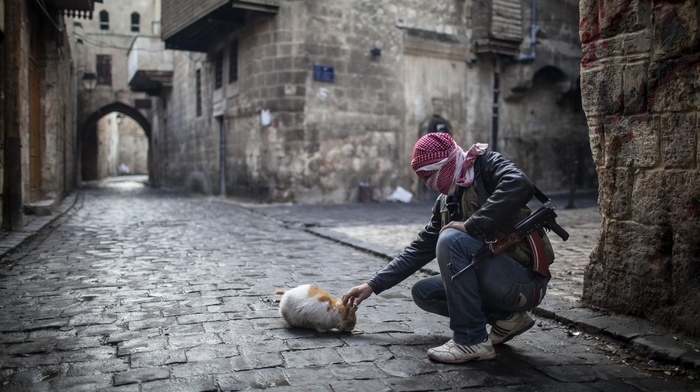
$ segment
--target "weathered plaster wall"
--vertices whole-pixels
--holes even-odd
[[[97,139],[97,166],[97,178],[105,178],[117,175],[117,164],[119,136],[116,121],[116,114],[112,113],[101,118],[96,125]]]
[[[148,145],[149,141],[140,125],[129,117],[124,116],[118,126],[118,148],[117,169],[122,164],[127,166],[131,174],[148,174],[148,158],[147,154],[149,146]]]
[[[213,83],[211,78],[210,65],[206,60],[207,54],[201,53],[174,52],[173,89],[164,95],[158,104],[158,112],[162,113],[157,129],[154,129],[152,145],[157,152],[155,163],[162,177],[158,180],[162,187],[181,190],[208,193],[219,193],[218,184],[218,134],[213,127],[212,102],[211,87]],[[202,114],[197,116],[196,107],[196,74],[199,69],[201,80]]]
[[[132,92],[128,84],[128,52],[136,37],[142,35],[151,36],[160,34],[160,3],[155,0],[129,0],[127,1],[96,3],[92,19],[67,19],[67,27],[76,67],[76,75],[80,80],[85,73],[97,73],[97,55],[108,55],[111,59],[111,84],[98,84],[93,91],[85,91],[81,81],[77,88],[79,96],[78,101],[77,123],[81,140],[85,145],[91,137],[88,133],[97,132],[104,133],[110,130],[93,130],[86,122],[92,114],[108,115],[110,111],[103,108],[118,102],[132,108],[136,108],[136,101],[150,99],[144,92]],[[85,158],[89,151],[80,151],[81,165],[97,165],[101,168],[95,172],[117,175],[114,155],[109,155],[112,160],[105,162],[93,161]],[[107,11],[109,16],[109,26],[106,30],[100,27],[100,11]],[[132,31],[132,22],[131,15],[135,12],[139,14],[139,31]],[[139,112],[146,117],[150,117],[149,109],[143,109]],[[148,144],[145,150],[138,153],[142,155],[148,154]],[[99,157],[107,157],[103,153]],[[107,122],[97,122],[102,125]]]
[[[585,275],[584,298],[588,302],[674,326],[692,334],[700,335],[700,213],[700,183],[698,137],[698,113],[700,109],[700,18],[700,5],[692,1],[606,1],[604,9],[599,1],[581,0],[581,38],[584,56],[581,63],[583,100],[590,130],[590,142],[600,181],[600,209],[603,218],[600,236]]]
[[[523,41],[521,47],[521,58],[503,64],[502,77],[502,91],[503,97],[499,147],[504,154],[519,164],[530,178],[544,191],[562,191],[568,189],[570,179],[575,180],[577,188],[591,190],[597,187],[595,168],[591,158],[586,120],[580,101],[579,79],[581,52],[578,34],[578,0],[537,0],[534,11],[535,19],[534,26],[532,21],[533,9],[531,3],[523,7]],[[536,31],[534,46],[531,37],[533,27]]]
[[[68,38],[65,32],[58,33],[55,29],[50,29],[44,32],[45,52],[44,64],[42,77],[44,81],[42,108],[44,120],[44,156],[42,172],[43,192],[43,198],[54,199],[58,203],[73,187],[75,183],[75,155],[76,141],[74,124],[75,88],[76,81],[73,72],[72,60],[70,50],[67,44]],[[64,35],[59,43],[53,39],[57,33]]]
[[[174,188],[189,187],[194,176],[209,193],[221,194],[220,143],[224,143],[225,194],[262,201],[285,201],[301,203],[341,203],[357,200],[359,182],[370,184],[375,199],[381,200],[399,185],[412,191],[418,197],[425,196],[409,165],[412,147],[418,138],[420,121],[433,114],[440,114],[453,124],[455,139],[465,148],[476,142],[490,142],[491,135],[494,63],[489,55],[475,55],[472,50],[472,18],[484,18],[482,14],[474,15],[472,2],[450,1],[424,2],[284,0],[276,15],[248,15],[244,24],[210,36],[208,53],[176,53],[173,89],[159,103],[160,124],[154,144],[159,154],[155,161],[163,186]],[[529,171],[528,175],[546,191],[569,190],[560,157],[569,153],[558,145],[574,139],[587,148],[587,133],[584,114],[569,95],[576,95],[580,56],[575,29],[578,22],[574,0],[550,3],[541,23],[546,34],[536,39],[543,52],[534,59],[505,62],[503,72],[506,93],[501,92],[501,150]],[[228,83],[230,44],[238,40],[238,81]],[[195,116],[195,69],[201,69],[202,116]],[[223,86],[215,89],[213,59],[220,51],[223,55]],[[314,80],[313,65],[330,66],[334,71],[333,82]],[[523,5],[522,37],[530,37],[529,4]],[[563,75],[561,83],[548,79],[547,67],[554,67]],[[594,187],[597,183],[592,168],[582,182]],[[270,124],[261,124],[261,110],[270,110]],[[225,141],[220,139],[219,124],[225,128]],[[529,53],[529,39],[523,42],[523,53]],[[181,11],[164,11],[164,15],[181,15]],[[382,52],[378,57],[370,54],[374,47]]]
[[[30,76],[38,79],[40,93],[37,102],[38,108],[36,112],[40,117],[32,120],[39,122],[40,131],[39,146],[35,148],[42,155],[40,173],[40,198],[59,200],[70,187],[69,180],[72,163],[70,159],[74,144],[72,133],[72,99],[65,99],[72,96],[73,76],[71,72],[71,59],[69,48],[64,45],[66,37],[64,32],[58,32],[53,24],[47,23],[40,11],[26,4],[25,19],[21,21],[21,39],[13,47],[15,54],[12,61],[19,71],[19,79],[17,95],[18,111],[7,115],[16,116],[17,125],[20,130],[22,146],[22,187],[23,203],[30,203],[30,148],[29,123],[30,111],[29,88],[29,62],[32,61],[38,72]],[[36,34],[35,40],[38,46],[38,56],[31,60],[29,44],[32,34]],[[32,22],[37,24],[36,30],[31,30]],[[57,35],[63,35],[62,39],[57,40]]]
[[[17,86],[17,94],[18,104],[16,112],[8,115],[13,116],[17,116],[17,124],[20,134],[21,153],[22,203],[24,205],[30,201],[30,153],[29,110],[29,72],[28,67],[30,47],[30,18],[39,18],[35,13],[31,13],[31,8],[25,3],[25,9],[20,26],[20,40],[16,43],[14,56],[16,56],[14,66],[18,67],[19,82]],[[35,121],[41,121],[41,119],[35,119]]]

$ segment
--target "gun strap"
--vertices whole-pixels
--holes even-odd
[[[544,277],[550,277],[549,265],[543,241],[537,230],[535,230],[526,236],[532,255],[532,270]],[[478,197],[480,206],[483,206],[488,197],[483,182],[477,160],[477,165],[475,165],[475,179],[477,195]],[[535,191],[534,195],[541,203],[546,204],[550,202],[550,198],[545,195],[538,187],[533,184],[534,191]],[[453,280],[458,276],[453,276]],[[460,271],[460,275],[464,271]]]
[[[479,171],[475,173],[476,191],[479,201],[479,208],[484,205],[486,201],[488,198],[488,196],[484,187],[483,180]]]
[[[533,185],[535,192],[534,196],[541,202],[544,204],[545,204],[550,201],[549,197],[546,196],[540,189]]]

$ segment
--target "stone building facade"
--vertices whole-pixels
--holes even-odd
[[[86,89],[81,82],[78,86],[77,119],[79,150],[79,180],[93,180],[117,174],[121,163],[119,156],[128,156],[142,161],[132,163],[139,167],[148,166],[148,151],[152,102],[147,93],[138,89],[132,89],[130,83],[133,76],[129,72],[130,54],[156,52],[163,50],[163,45],[152,47],[139,47],[138,43],[160,34],[160,0],[121,0],[95,3],[92,19],[68,18],[67,26],[78,79],[94,78],[96,83],[92,90]],[[128,149],[120,153],[107,147]],[[117,125],[116,119],[125,120]],[[134,131],[128,126],[137,126]]]
[[[75,149],[76,137],[74,130],[75,77],[63,15],[68,13],[88,18],[93,7],[93,0],[77,3],[72,1],[52,0],[38,2],[3,0],[0,4],[0,133],[0,201],[2,207],[2,230],[23,230],[25,213],[50,213],[52,207],[58,203],[74,188],[76,181]]]
[[[573,178],[579,188],[597,188],[597,181],[589,150],[587,126],[580,102],[579,80],[578,1],[569,0],[403,1],[231,0],[163,0],[162,38],[173,53],[172,88],[161,89],[154,116],[152,179],[161,186],[172,188],[195,188],[209,193],[251,198],[255,200],[304,203],[339,203],[358,200],[358,183],[367,184],[380,201],[399,185],[412,191],[417,197],[426,196],[409,167],[412,146],[420,136],[420,124],[435,113],[451,122],[456,140],[465,148],[475,142],[487,142],[523,167],[532,180],[546,191],[567,191]]]
[[[101,118],[95,126],[96,138],[96,153],[98,157],[96,168],[96,178],[103,178],[127,174],[148,174],[147,156],[149,147],[148,140],[139,124],[129,117],[117,112],[113,112]]]
[[[603,218],[600,235],[584,278],[584,301],[675,327],[692,334],[700,335],[700,172],[698,164],[700,160],[698,115],[700,108],[700,8],[697,1],[612,1],[582,0],[580,6],[580,34],[583,51],[581,82],[584,106],[590,129],[591,147],[600,182],[600,210]]]

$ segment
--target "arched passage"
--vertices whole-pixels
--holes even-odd
[[[138,125],[142,129],[145,136],[145,141],[141,142],[146,144],[147,164],[150,175],[150,150],[151,124],[140,111],[126,104],[119,102],[114,102],[100,108],[88,116],[80,129],[81,131],[79,135],[80,175],[81,180],[92,180],[101,178],[98,170],[98,166],[101,162],[99,153],[100,145],[98,134],[98,123],[102,118],[116,112],[117,121],[121,117],[126,116]],[[144,136],[140,136],[142,140]]]
[[[83,134],[94,127],[99,119],[108,114],[114,112],[118,112],[128,116],[135,120],[142,128],[145,132],[146,136],[150,141],[151,131],[151,124],[138,110],[130,106],[120,102],[114,102],[116,103],[109,104],[97,110],[90,115],[85,122],[82,128]]]

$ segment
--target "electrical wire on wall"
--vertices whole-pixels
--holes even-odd
[[[108,48],[128,51],[130,50],[148,52],[160,52],[164,50],[162,49],[135,48],[127,47],[122,47],[114,45],[92,40],[79,33],[75,32],[74,33],[75,36],[83,41],[83,42],[96,47],[104,48]]]
[[[36,0],[36,2],[39,6],[42,11],[44,12],[51,22],[60,33],[64,31],[54,20],[45,4],[43,4],[43,0]]]
[[[131,50],[135,51],[150,52],[156,53],[161,52],[166,49],[163,49],[133,48],[123,47],[96,41],[90,39],[81,34],[74,32],[74,35],[85,43],[92,46],[103,48],[108,48],[127,51]],[[198,62],[203,60],[207,56],[205,55],[197,58],[193,57],[191,52],[180,50],[175,50],[185,54],[191,62]]]

